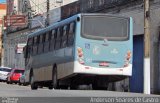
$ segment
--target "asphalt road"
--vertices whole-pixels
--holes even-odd
[[[40,88],[37,90],[32,90],[31,91],[30,86],[21,86],[14,84],[8,84],[0,82],[0,97],[134,97],[151,96],[158,96],[156,95],[149,95],[134,93],[115,92],[111,91],[103,91],[87,90],[56,90],[52,89],[54,90],[49,90],[46,88]]]

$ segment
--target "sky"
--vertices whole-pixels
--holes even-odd
[[[0,0],[0,3],[2,3],[6,2],[6,0]]]

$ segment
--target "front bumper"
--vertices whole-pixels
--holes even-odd
[[[127,76],[131,76],[132,74],[132,63],[131,65],[130,63],[128,67],[118,68],[99,68],[88,66],[83,65],[79,63],[76,61],[74,62],[75,66],[74,64],[75,68],[74,66],[75,70],[74,68],[74,73],[81,74],[86,74],[101,75],[118,75]]]
[[[0,76],[0,80],[2,80],[6,81],[7,80],[7,76]]]

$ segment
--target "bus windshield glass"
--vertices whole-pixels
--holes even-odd
[[[119,41],[128,40],[129,38],[129,19],[127,18],[118,17],[110,16],[103,15],[105,16],[103,16],[86,15],[82,17],[82,37],[90,39],[101,40],[107,39],[108,40],[115,41],[115,40]]]

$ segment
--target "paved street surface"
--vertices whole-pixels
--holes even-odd
[[[149,96],[149,95],[140,94],[134,93],[124,93],[120,92],[104,91],[87,90],[49,90],[46,88],[40,88],[37,90],[32,90],[31,91],[30,86],[21,86],[14,84],[8,84],[0,82],[0,97],[124,97],[122,96],[127,97],[134,97]],[[155,96],[157,95],[153,95],[151,96]]]

